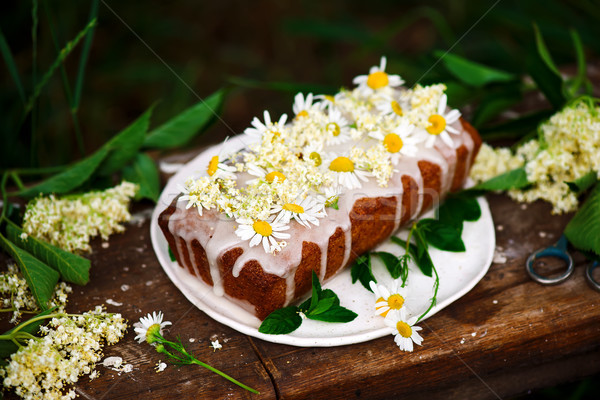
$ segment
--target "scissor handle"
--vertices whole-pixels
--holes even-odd
[[[562,237],[560,241],[554,246],[537,250],[529,256],[526,262],[526,270],[529,276],[535,281],[544,285],[555,285],[563,282],[570,277],[574,270],[574,265],[573,260],[569,253],[566,250],[566,244],[561,243]],[[562,275],[552,278],[542,276],[535,272],[533,267],[536,260],[545,257],[555,257],[564,260],[567,264],[567,269]]]
[[[599,267],[600,265],[599,261],[593,261],[586,269],[586,273],[585,271],[586,278],[591,287],[596,290],[600,292],[600,283],[595,280],[594,279],[592,275],[595,268]]]

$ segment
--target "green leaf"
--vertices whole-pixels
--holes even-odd
[[[350,310],[346,308],[339,306],[333,306],[325,311],[319,314],[315,315],[307,315],[308,318],[315,320],[326,322],[344,323],[349,322],[353,320],[357,317],[357,314]]]
[[[580,37],[577,31],[571,28],[570,32],[574,47],[576,56],[577,64],[577,74],[573,80],[570,85],[569,92],[570,96],[572,97],[576,96],[577,93],[582,84],[587,80],[587,67],[585,59],[585,55],[582,42]]]
[[[206,99],[185,110],[148,134],[143,143],[144,147],[149,148],[168,149],[181,146],[191,140],[195,135],[203,130],[214,117],[218,116],[224,99],[226,91],[221,89],[210,96]]]
[[[334,305],[336,298],[329,297],[331,298],[328,298],[319,300],[315,307],[308,311],[309,312],[305,315],[309,318],[312,318],[317,315],[322,313],[328,310]]]
[[[418,224],[423,230],[427,242],[440,250],[454,252],[464,252],[466,249],[461,237],[462,221],[461,222],[461,231],[455,226],[446,224],[438,220],[430,219],[423,219],[418,222]]]
[[[372,292],[369,283],[372,281],[377,282],[375,278],[372,273],[371,267],[371,263],[370,254],[368,253],[361,256],[356,259],[351,268],[351,276],[353,285],[358,280],[366,289]]]
[[[174,255],[172,250],[169,245],[168,250],[169,256],[171,261],[174,262],[176,261],[176,259],[175,255]]]
[[[467,195],[450,195],[438,209],[437,214],[440,222],[453,226],[460,230],[462,230],[463,221],[477,221],[481,216],[481,209],[477,200],[477,199]]]
[[[5,64],[12,79],[17,89],[19,96],[24,105],[26,103],[25,92],[22,83],[14,58],[2,31],[0,29],[0,52],[1,52],[5,62]]]
[[[59,273],[26,251],[18,247],[0,234],[0,245],[16,262],[31,291],[33,296],[41,310],[46,310],[48,302],[52,296],[59,277]]]
[[[425,276],[431,277],[434,268],[433,263],[427,250],[422,251],[421,257],[417,254],[419,253],[417,246],[411,243],[409,245],[409,252],[412,256],[416,264]],[[390,237],[393,242],[397,244],[406,249],[407,242],[395,236]]]
[[[590,194],[586,201],[568,224],[564,233],[569,241],[579,250],[591,251],[600,256],[600,184],[597,184]]]
[[[259,328],[259,332],[267,334],[287,334],[296,330],[302,324],[302,318],[300,317],[298,308],[294,306],[289,306],[274,311],[265,318]]]
[[[527,180],[527,174],[524,167],[521,167],[497,176],[479,184],[467,190],[467,192],[484,191],[504,191],[512,189],[521,189],[531,184]]]
[[[310,305],[308,312],[315,309],[317,305],[319,302],[319,293],[321,292],[321,288],[319,280],[316,274],[313,269],[312,274],[312,295]]]
[[[41,319],[34,322],[29,323],[26,321],[4,333],[3,336],[11,334],[12,332],[20,326],[24,326],[18,330],[22,332],[28,333],[35,336],[39,329],[39,327],[47,320]],[[17,345],[13,342],[9,340],[0,340],[0,360],[4,360],[19,349]],[[32,318],[48,315],[52,313],[56,308],[54,307],[38,314]]]
[[[35,101],[39,96],[43,87],[46,85],[55,71],[64,61],[82,39],[86,36],[87,32],[93,28],[96,23],[96,19],[91,20],[83,30],[79,32],[73,40],[67,43],[53,63],[35,87],[33,93],[29,98],[25,106],[25,115],[29,113],[33,107]]]
[[[596,172],[592,171],[583,176],[576,180],[571,182],[565,182],[572,191],[579,195],[587,190],[595,184],[598,180]]]
[[[123,169],[123,179],[130,182],[135,183],[139,185],[139,189],[135,197],[136,200],[147,198],[157,203],[160,192],[160,182],[159,173],[155,163],[149,156],[144,153],[138,153],[132,163]]]
[[[539,31],[535,25],[537,52],[531,52],[527,58],[527,70],[538,87],[552,105],[555,110],[562,108],[565,104],[567,100],[563,92],[563,80],[556,66],[552,60]]]
[[[500,92],[491,92],[479,102],[471,122],[476,128],[491,120],[507,109],[510,108],[522,100],[522,95],[518,88],[509,88]]]
[[[145,135],[148,129],[150,118],[154,106],[152,106],[132,123],[106,143],[103,147],[111,151],[98,169],[99,174],[104,175],[109,175],[121,169],[133,159],[137,154],[144,141]]]
[[[8,220],[6,227],[8,239],[19,247],[25,250],[46,264],[59,272],[63,280],[80,285],[86,285],[89,281],[89,277],[90,261],[87,259],[63,250],[48,243],[29,236],[24,240],[19,236],[25,232],[15,224]]]
[[[476,87],[480,87],[492,83],[502,83],[516,80],[518,77],[510,73],[486,66],[466,59],[457,55],[440,51],[435,51],[435,56],[439,58],[448,70],[458,79],[469,85]]]
[[[107,148],[103,147],[90,156],[76,163],[64,171],[49,178],[33,187],[27,188],[15,194],[27,198],[35,197],[40,194],[48,194],[52,193],[61,194],[69,192],[78,187],[88,180],[108,154],[109,152]]]
[[[379,256],[392,277],[392,278],[397,279],[401,276],[402,270],[402,264],[401,259],[393,254],[386,252],[373,252],[372,254]]]
[[[536,132],[537,126],[543,121],[549,118],[554,113],[550,110],[543,110],[541,111],[527,114],[522,117],[517,118],[491,126],[480,128],[480,132],[485,141],[489,141],[501,139],[516,139],[521,138],[532,132]]]
[[[93,26],[86,34],[81,53],[80,58],[76,80],[74,92],[73,106],[77,109],[80,103],[85,69],[93,40],[94,28]],[[99,0],[93,0],[91,3],[90,15],[89,20],[92,21],[96,19],[98,12]]]

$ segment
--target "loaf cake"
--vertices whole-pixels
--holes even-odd
[[[380,65],[371,68],[369,74],[356,77],[354,90],[342,90],[334,96],[296,95],[293,107],[295,117],[288,123],[285,115],[275,122],[265,110],[263,122],[256,117],[241,138],[249,145],[243,150],[228,155],[226,142],[211,158],[205,170],[181,183],[181,194],[160,214],[159,225],[179,265],[193,276],[212,286],[216,295],[224,295],[262,319],[275,310],[290,304],[310,291],[312,270],[325,281],[424,212],[440,203],[445,195],[462,187],[481,143],[478,133],[457,111],[448,108],[444,84],[404,88],[401,77],[385,73],[386,61],[383,57]]]

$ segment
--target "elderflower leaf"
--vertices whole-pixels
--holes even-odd
[[[460,226],[460,230],[455,226],[446,224],[438,220],[430,219],[421,219],[417,225],[422,232],[427,242],[437,248],[441,250],[453,252],[464,252],[466,249],[461,237],[462,220]]]
[[[135,183],[139,185],[139,189],[134,199],[139,200],[145,198],[157,202],[160,191],[160,184],[159,173],[155,163],[149,156],[144,153],[138,153],[133,161],[133,163],[125,167],[123,171],[123,179],[129,182]]]
[[[296,330],[302,323],[302,318],[300,317],[298,307],[293,306],[289,306],[274,311],[267,316],[258,329],[260,333],[271,334],[287,334]]]
[[[51,177],[40,183],[32,187],[24,189],[14,195],[29,198],[34,197],[40,194],[51,194],[49,193],[63,194],[69,192],[78,187],[88,180],[97,169],[100,164],[107,156],[109,152],[108,148],[102,147],[93,154],[73,165],[64,171]]]
[[[149,126],[150,118],[154,106],[152,106],[132,123],[105,144],[104,143],[103,148],[107,148],[110,152],[98,169],[99,174],[106,176],[111,174],[121,169],[135,157],[144,141],[144,138]]]
[[[40,326],[47,321],[40,319],[40,320],[30,323],[26,321],[4,333],[2,336],[8,336],[17,329],[19,329],[19,332],[25,332],[35,336]],[[17,345],[13,342],[9,340],[0,340],[0,365],[4,362],[6,358],[19,349]],[[38,314],[32,318],[48,315],[55,311],[56,307],[51,308]]]
[[[476,87],[480,87],[491,83],[508,82],[517,79],[517,76],[504,71],[483,65],[466,59],[457,55],[440,51],[435,51],[435,56],[439,58],[448,70],[451,73],[458,79],[469,85]]]
[[[596,172],[592,171],[578,179],[571,182],[565,182],[571,190],[578,195],[584,192],[594,185],[598,180]]]
[[[568,224],[564,232],[568,240],[578,249],[586,251],[591,251],[600,256],[600,184],[597,184],[583,205]]]
[[[193,138],[197,133],[203,131],[214,118],[218,116],[226,94],[226,90],[222,89],[182,112],[149,133],[145,138],[143,144],[145,148],[168,149],[183,145]]]
[[[37,303],[41,310],[46,310],[48,302],[54,293],[54,289],[59,279],[59,273],[41,261],[36,258],[28,252],[20,248],[0,234],[0,245],[15,261],[19,267]]]
[[[366,289],[372,292],[369,282],[374,281],[372,282],[378,283],[372,273],[371,265],[370,252],[361,256],[356,259],[351,267],[351,276],[353,285],[358,280]]]
[[[87,259],[61,249],[41,240],[39,240],[32,236],[29,236],[22,240],[21,235],[25,232],[15,224],[8,220],[6,228],[8,239],[40,260],[60,273],[62,280],[80,285],[86,285],[89,281],[89,277],[90,261]]]
[[[530,185],[527,179],[527,174],[523,166],[497,176],[479,184],[467,190],[468,193],[483,191],[503,191],[513,189],[521,189]]]

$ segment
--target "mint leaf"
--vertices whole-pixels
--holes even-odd
[[[584,192],[594,185],[598,180],[596,172],[592,171],[587,174],[574,181],[570,182],[564,182],[567,184],[571,191],[575,192],[576,194],[580,194]]]
[[[296,330],[302,324],[302,319],[298,313],[299,311],[298,307],[293,306],[289,306],[274,311],[267,316],[258,329],[260,333],[271,334],[287,334]]]
[[[319,302],[319,295],[321,291],[321,288],[319,280],[314,270],[312,272],[312,295],[309,309],[308,311],[314,310]]]
[[[392,277],[392,278],[397,279],[401,276],[403,268],[402,259],[397,257],[393,254],[386,252],[373,252],[372,254],[379,256],[382,261]]]
[[[132,123],[106,143],[102,148],[107,148],[110,152],[99,168],[98,172],[102,175],[109,175],[121,169],[135,157],[144,140],[145,135],[148,129],[150,118],[154,106],[152,106]]]
[[[344,323],[349,322],[353,320],[357,317],[356,313],[346,308],[339,306],[333,306],[326,311],[316,315],[307,316],[308,318],[325,322]]]
[[[16,262],[31,291],[33,296],[41,310],[46,310],[48,302],[52,296],[59,277],[59,273],[26,251],[18,247],[0,234],[0,245]]]
[[[25,332],[34,335],[37,333],[39,328],[46,320],[41,319],[34,322],[29,323],[26,321],[4,333],[3,336],[11,334],[16,328],[21,327],[18,332]],[[13,342],[9,340],[0,340],[0,360],[0,364],[13,353],[19,349],[17,345]],[[55,311],[56,307],[44,311],[34,317],[48,315]]]
[[[185,110],[162,125],[150,132],[146,137],[143,143],[144,147],[148,148],[167,149],[182,146],[194,137],[197,133],[201,131],[218,115],[225,97],[225,90],[221,89],[204,100]]]
[[[368,253],[361,256],[356,259],[351,268],[351,276],[353,285],[358,280],[366,289],[372,292],[369,283],[372,281],[376,283],[377,282],[375,278],[372,273],[371,266],[370,254]]]
[[[574,245],[577,249],[585,251],[591,251],[600,256],[600,184],[597,184],[592,191],[586,201],[568,224],[564,233],[570,243]]]
[[[30,198],[41,194],[48,194],[52,193],[61,194],[69,192],[78,187],[88,180],[96,170],[100,164],[107,156],[109,152],[108,149],[103,147],[88,157],[78,162],[62,172],[53,176],[38,184],[32,187],[22,190],[14,195]]]
[[[437,214],[440,222],[453,226],[462,231],[463,221],[477,221],[481,216],[481,209],[477,200],[477,199],[467,195],[458,195],[456,196],[449,196],[439,208]]]
[[[145,198],[157,202],[160,192],[160,184],[159,173],[155,163],[149,156],[143,153],[138,153],[133,161],[133,163],[125,167],[123,171],[123,179],[130,182],[135,183],[139,185],[139,189],[134,199],[139,200]]]
[[[462,220],[460,230],[454,226],[445,224],[437,220],[431,219],[421,219],[417,225],[420,226],[428,243],[441,250],[453,252],[464,252],[466,249],[461,237]]]
[[[90,261],[87,259],[63,250],[48,243],[30,236],[23,240],[20,236],[24,231],[10,221],[7,221],[6,232],[9,240],[21,248],[25,250],[55,270],[59,272],[63,280],[80,285],[86,285],[89,281],[89,277]]]
[[[476,87],[480,87],[490,83],[507,82],[518,79],[518,77],[512,74],[468,60],[457,55],[440,51],[435,51],[435,56],[439,58],[448,70],[459,80],[469,85]]]
[[[323,299],[319,301],[318,302],[315,307],[310,310],[305,314],[309,318],[314,319],[313,317],[326,311],[330,309],[334,304],[336,300],[336,298],[331,297],[329,298]]]
[[[527,180],[527,175],[524,167],[521,167],[497,176],[479,184],[474,187],[467,190],[466,192],[481,191],[504,191],[512,189],[520,189],[530,185],[530,184]]]

